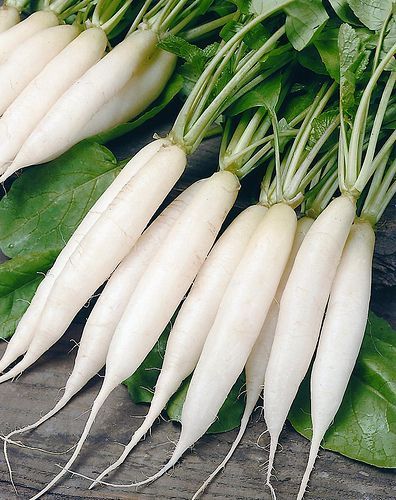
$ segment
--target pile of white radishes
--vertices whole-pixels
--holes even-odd
[[[240,98],[261,82],[261,65],[270,52],[286,41],[287,25],[277,23],[270,36],[252,48],[243,39],[270,16],[288,15],[298,0],[285,0],[264,6],[253,16],[236,12],[240,28],[217,45],[187,99],[168,137],[155,139],[133,157],[84,218],[37,289],[0,362],[0,383],[12,380],[36,362],[64,334],[78,312],[102,284],[106,284],[85,325],[72,373],[56,406],[37,421],[4,437],[4,452],[8,464],[7,447],[18,434],[36,428],[57,413],[105,366],[105,377],[79,441],[65,467],[32,500],[41,497],[71,469],[100,410],[113,390],[138,369],[178,310],[167,344],[165,355],[149,411],[119,459],[92,482],[118,487],[136,487],[152,482],[168,471],[209,428],[242,371],[246,373],[246,405],[239,433],[228,455],[196,494],[196,498],[232,456],[245,431],[254,408],[263,392],[265,421],[271,439],[267,484],[275,498],[271,478],[277,445],[291,405],[312,361],[311,392],[313,435],[308,465],[297,497],[302,499],[322,440],[340,406],[361,345],[367,319],[371,287],[371,270],[375,238],[373,228],[395,192],[394,132],[380,130],[396,81],[396,72],[383,76],[396,54],[396,44],[377,59],[351,121],[342,108],[342,93],[335,82],[324,82],[312,103],[289,126],[287,138],[275,115],[282,104],[265,104],[259,113],[237,117],[233,136],[221,153],[244,158],[240,169],[225,167],[189,187],[157,216],[153,217],[186,168],[188,154],[196,150],[211,126]],[[131,2],[65,2],[49,2],[47,9],[19,21],[19,13],[11,6],[0,8],[0,162],[1,182],[19,169],[51,160],[81,140],[111,128],[141,113],[160,95],[176,66],[177,56],[156,47],[160,37],[187,24],[200,13],[194,0],[143,2],[130,33],[110,51],[107,35],[124,16]],[[168,463],[152,477],[129,486],[103,482],[103,477],[118,467],[146,434],[184,380],[192,374],[182,412],[180,438]],[[218,238],[221,228],[237,197],[247,164],[266,168],[259,202],[241,212]],[[309,141],[321,114],[338,108],[313,146]],[[315,186],[321,210],[295,212]],[[215,86],[226,69],[231,75],[218,90]],[[73,13],[73,24],[65,24],[61,12]],[[370,106],[379,87],[381,92],[375,111]],[[364,191],[365,200],[357,212],[357,201]],[[341,37],[350,28],[340,26]]]

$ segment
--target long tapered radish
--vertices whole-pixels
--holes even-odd
[[[79,454],[98,412],[111,392],[137,369],[150,351],[174,313],[177,307],[193,281],[208,253],[228,212],[235,201],[239,186],[238,178],[227,172],[220,172],[203,182],[189,206],[185,209],[174,225],[138,284],[118,325],[110,346],[106,361],[106,372],[102,387],[93,405],[92,410],[75,451],[63,470],[42,490],[31,499],[35,500],[51,489],[73,464]]]
[[[61,410],[69,401],[104,366],[109,346],[117,325],[136,286],[156,252],[180,214],[190,202],[199,186],[198,181],[180,194],[155,220],[146,230],[128,255],[120,264],[112,275],[94,307],[88,319],[83,331],[72,373],[67,381],[64,393],[55,406],[47,413],[34,423],[12,432],[4,438],[4,455],[8,464],[7,444],[13,436],[36,428],[45,422]]]
[[[129,252],[153,215],[183,172],[186,164],[186,155],[177,145],[163,146],[122,188],[81,240],[68,258],[52,285],[39,319],[35,326],[35,332],[24,358],[8,372],[0,377],[0,383],[9,380],[26,369],[32,364],[61,337],[78,311],[97,289],[110,275],[119,263]],[[98,254],[98,249],[104,248],[105,252]],[[100,266],[96,263],[100,256]]]
[[[108,130],[135,117],[150,105],[160,94],[174,71],[177,59],[175,55],[162,50],[157,50],[153,57],[148,60],[139,71],[126,85],[121,91],[104,105],[92,118],[85,127],[78,131],[78,135],[75,140],[76,142]]]
[[[0,34],[7,30],[11,28],[20,22],[20,16],[19,12],[15,7],[9,6],[2,6],[0,9]]]
[[[214,322],[205,343],[196,368],[193,374],[183,407],[181,420],[182,426],[181,435],[171,458],[161,470],[146,480],[128,485],[121,485],[106,483],[114,487],[136,487],[153,482],[174,466],[188,448],[192,446],[207,430],[215,420],[220,409],[228,394],[244,367],[254,344],[257,339],[274,296],[291,250],[296,228],[296,214],[290,207],[284,204],[277,204],[270,208],[252,236],[223,296]]]
[[[163,148],[170,146],[170,142],[165,139],[158,139],[144,147],[132,158],[93,206],[78,227],[56,260],[53,266],[39,286],[28,308],[19,323],[15,332],[7,346],[6,350],[0,362],[0,372],[4,371],[10,364],[27,351],[34,335],[43,310],[54,283],[73,254],[77,250],[85,236],[113,201],[125,185]]]
[[[297,253],[307,232],[313,223],[313,219],[306,217],[302,217],[297,223],[297,227],[291,252],[273,301],[268,311],[268,313],[245,367],[246,383],[246,400],[245,409],[241,420],[240,429],[229,451],[223,460],[197,491],[193,497],[194,500],[199,497],[213,480],[225,467],[231,458],[242,438],[246,430],[251,415],[263,389],[265,373],[269,358],[278,318],[279,308],[279,302],[295,259]]]
[[[264,207],[257,205],[248,208],[237,217],[212,249],[206,261],[200,270],[192,288],[181,308],[176,319],[168,340],[163,363],[149,411],[142,425],[135,432],[119,459],[105,470],[97,479],[98,482],[106,475],[123,463],[133,448],[149,430],[164,408],[166,404],[185,378],[190,375],[197,363],[207,336],[215,318],[220,302],[234,270],[238,263],[252,235],[266,212]],[[95,486],[96,480],[91,486]]]
[[[269,487],[275,453],[280,433],[298,389],[309,367],[317,342],[322,321],[330,290],[355,213],[355,203],[345,196],[340,196],[331,202],[327,208],[321,213],[309,230],[300,248],[281,299],[278,323],[265,376],[264,389],[264,414],[267,427],[271,438],[267,483]]]
[[[0,120],[0,172],[8,166],[15,157],[24,142],[37,124],[61,95],[92,66],[100,60],[104,53],[107,43],[107,38],[102,29],[92,28],[83,32],[47,64],[37,77],[33,79],[8,108]],[[8,176],[14,171],[9,171]]]
[[[363,338],[367,321],[371,290],[372,261],[374,249],[375,237],[372,227],[366,222],[355,222],[352,227],[340,261],[330,294],[330,299],[321,333],[311,376],[311,410],[313,435],[308,463],[297,498],[301,500],[304,495],[319,449],[321,441],[339,409],[357,358]]]
[[[72,85],[69,89],[54,105],[48,112],[25,142],[15,159],[11,167],[14,171],[20,168],[45,162],[61,154],[73,145],[78,130],[84,127],[95,114],[115,95],[121,90],[151,55],[155,52],[157,41],[157,35],[149,30],[140,30],[130,35]]]
[[[45,66],[69,44],[73,39],[77,37],[80,31],[77,26],[62,25],[49,28],[38,33],[26,41],[13,51],[12,57],[8,59],[0,66],[0,115],[3,114],[15,99],[32,80],[43,70]]]
[[[11,54],[15,49],[37,33],[48,28],[53,27],[59,24],[59,21],[56,15],[51,11],[41,11],[34,13],[27,18],[6,31],[0,34],[0,64],[4,62]]]

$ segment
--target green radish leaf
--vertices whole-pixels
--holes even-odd
[[[359,356],[341,406],[333,423],[326,434],[323,444],[324,448],[334,451],[353,459],[379,467],[396,468],[396,383],[395,374],[396,344],[396,333],[386,321],[370,313],[366,332]],[[289,419],[296,430],[301,434],[309,439],[312,435],[312,425],[310,415],[310,400],[309,375],[303,383],[289,415]]]
[[[330,109],[325,111],[313,120],[312,127],[310,134],[308,145],[309,148],[312,148],[316,143],[323,135],[332,123],[339,113],[338,109]],[[329,139],[326,143],[326,147],[332,146],[334,144],[329,144]],[[323,147],[322,151],[326,150]],[[337,131],[336,133],[337,137],[338,135]]]
[[[24,171],[20,177],[14,181],[8,193],[0,202],[0,248],[5,255],[12,257],[51,250],[60,251],[90,208],[115,178],[121,169],[112,153],[103,146],[85,140],[57,159],[43,166],[36,166]]]
[[[203,49],[202,49],[180,37],[171,34],[168,35],[158,43],[158,47],[174,54],[188,62],[193,63],[200,65],[201,61],[206,62],[206,58]]]
[[[356,25],[360,24],[358,20],[349,6],[348,0],[328,0],[334,10],[338,16],[343,22]]]
[[[339,27],[332,27],[330,28],[326,28],[315,38],[314,44],[328,73],[335,81],[340,82],[340,65],[338,45],[338,41]]]
[[[319,75],[327,75],[328,73],[326,67],[323,62],[317,49],[314,45],[310,45],[297,54],[297,58],[298,62],[304,67]]]
[[[51,251],[42,253],[19,256],[7,261],[0,265],[0,339],[8,339],[12,336],[19,321],[26,310],[38,286],[53,263],[58,253]]]
[[[376,31],[380,30],[384,23],[391,13],[392,9],[393,0],[348,0],[349,5],[357,18],[367,27],[371,30]]]
[[[91,140],[102,144],[105,144],[136,129],[159,114],[163,110],[169,105],[182,90],[185,83],[183,76],[179,73],[175,73],[157,100],[144,112],[132,121],[117,126],[107,131],[93,137]]]
[[[296,50],[300,51],[306,47],[311,42],[313,38],[324,26],[328,19],[327,13],[322,4],[321,0],[296,0],[284,8],[287,15],[286,24],[286,33],[290,41]]]
[[[217,419],[210,427],[207,432],[207,434],[211,434],[225,432],[232,430],[239,426],[243,413],[245,405],[245,399],[242,394],[245,386],[245,381],[244,376],[241,375],[231,390],[227,398],[221,408],[218,414]],[[180,388],[174,396],[170,400],[166,408],[166,412],[171,420],[179,422],[181,421],[182,408],[186,397],[191,378],[191,376],[182,383]]]

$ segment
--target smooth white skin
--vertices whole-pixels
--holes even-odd
[[[25,142],[15,159],[12,168],[16,170],[27,166],[39,164],[50,160],[58,156],[67,150],[74,144],[77,131],[83,128],[102,107],[123,88],[155,50],[157,42],[157,35],[149,30],[141,30],[131,34],[72,85],[69,89],[54,105],[48,112]]]
[[[298,253],[281,299],[278,322],[264,381],[264,416],[271,439],[269,465],[266,484],[270,487],[270,480],[278,439],[290,408],[300,385],[307,371],[315,349],[331,287],[341,255],[355,215],[355,205],[348,197],[340,196],[331,202],[311,226],[302,244]]]
[[[181,435],[171,458],[161,470],[146,480],[128,485],[119,485],[107,483],[114,487],[135,487],[153,482],[174,466],[188,448],[192,446],[206,431],[215,420],[219,410],[244,367],[248,357],[259,334],[281,278],[291,250],[296,229],[296,216],[294,210],[283,204],[278,204],[269,209],[253,235],[233,275],[222,299],[215,319],[192,377],[183,407],[181,420],[182,426]]]
[[[4,32],[0,33],[0,64],[4,62],[9,57],[17,47],[37,33],[48,28],[58,25],[59,21],[56,15],[51,11],[40,11],[35,13],[34,13],[24,20]]]
[[[136,286],[156,252],[179,216],[191,200],[200,183],[196,183],[181,193],[154,221],[145,231],[139,239],[129,254],[120,264],[108,281],[89,317],[83,331],[72,373],[67,381],[64,394],[55,406],[35,423],[14,431],[4,438],[4,453],[7,458],[7,443],[13,436],[36,428],[45,422],[61,410],[74,395],[104,366],[109,346],[116,327]]]
[[[43,310],[54,283],[73,254],[77,249],[88,232],[98,220],[126,184],[163,148],[171,144],[167,139],[160,139],[150,143],[139,151],[127,164],[112,183],[92,207],[73,234],[56,260],[53,266],[39,286],[32,300],[30,305],[21,319],[14,333],[0,362],[0,373],[4,370],[21,355],[25,353],[31,343]]]
[[[45,66],[69,44],[73,39],[77,37],[80,31],[76,26],[63,25],[53,27],[43,30],[30,38],[14,50],[11,57],[6,60],[0,67],[0,114],[1,116],[17,97],[32,80],[43,70]]]
[[[182,382],[194,369],[197,363],[207,336],[217,313],[220,302],[232,276],[253,233],[263,218],[266,211],[264,207],[256,205],[248,208],[237,217],[216,243],[199,272],[193,286],[179,312],[169,337],[167,344],[163,363],[149,411],[143,423],[135,432],[119,459],[105,470],[90,487],[91,488],[106,475],[124,462],[130,452],[151,427],[172,395],[178,388]]]
[[[47,64],[37,77],[33,79],[8,108],[0,120],[0,172],[5,171],[15,157],[24,142],[37,124],[67,89],[91,67],[100,60],[104,53],[107,43],[107,38],[103,30],[95,27],[84,31]],[[9,168],[4,176],[0,177],[0,182],[4,182],[15,170]]]
[[[309,228],[313,224],[313,219],[304,217],[297,222],[297,227],[291,252],[286,266],[279,284],[274,298],[269,309],[265,320],[263,326],[250,354],[245,367],[246,383],[246,403],[244,413],[241,420],[240,429],[236,438],[224,459],[197,491],[193,496],[193,500],[197,499],[218,474],[223,470],[231,458],[242,438],[246,430],[251,415],[263,389],[265,371],[266,369],[274,336],[277,322],[279,309],[279,302],[296,256],[300,246]]]
[[[185,153],[177,146],[163,146],[124,186],[88,231],[68,258],[52,285],[39,319],[35,326],[35,332],[24,358],[8,372],[0,377],[0,383],[13,378],[32,364],[60,338],[68,327],[75,315],[130,251],[147,224],[185,169],[186,163]]]
[[[303,477],[297,499],[302,500],[319,450],[320,444],[327,430],[331,424],[341,404],[361,346],[367,321],[371,290],[372,263],[375,240],[375,234],[370,224],[363,222],[355,222],[352,227],[331,289],[330,298],[323,325],[311,377],[311,410],[313,429],[313,435],[307,468]]]
[[[106,373],[102,387],[93,405],[91,413],[75,451],[63,470],[42,490],[31,499],[36,500],[49,490],[70,468],[78,456],[98,412],[113,389],[133,373],[140,365],[157,341],[198,272],[208,253],[228,212],[235,201],[239,187],[239,182],[233,174],[226,172],[220,172],[203,182],[191,203],[183,212],[174,225],[137,286],[118,325],[110,346],[106,361]]]
[[[0,34],[11,28],[20,22],[20,16],[18,11],[15,7],[9,6],[2,6],[0,9]]]
[[[126,85],[122,90],[105,104],[92,118],[83,129],[79,130],[76,142],[108,130],[120,124],[127,122],[131,120],[142,112],[160,95],[173,73],[177,60],[175,55],[165,51],[157,49],[139,71]]]

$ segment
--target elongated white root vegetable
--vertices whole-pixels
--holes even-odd
[[[252,236],[223,296],[215,320],[206,340],[196,368],[193,374],[183,407],[181,420],[182,426],[181,435],[171,458],[161,470],[146,480],[128,485],[120,485],[105,483],[114,487],[139,486],[153,482],[174,466],[188,448],[192,446],[207,430],[214,421],[229,392],[243,369],[254,344],[257,339],[274,296],[291,250],[296,228],[296,216],[294,211],[286,204],[277,204],[270,208]]]
[[[20,22],[20,16],[18,11],[15,7],[9,6],[2,6],[0,9],[0,34],[6,31],[14,26]]]
[[[235,201],[239,186],[239,182],[235,176],[227,172],[220,172],[203,182],[189,206],[183,211],[156,254],[149,267],[139,282],[118,325],[110,346],[106,361],[106,372],[102,387],[93,405],[92,410],[76,449],[63,470],[42,490],[32,500],[39,498],[50,489],[67,472],[78,456],[97,414],[111,392],[124,380],[135,372],[152,348],[174,313],[177,307],[190,286],[207,255],[229,210]]]
[[[73,249],[64,263],[54,281],[50,280],[50,293],[42,293],[45,299],[40,318],[34,321],[35,331],[25,357],[7,373],[0,377],[0,383],[11,379],[22,372],[32,364],[61,337],[78,311],[97,289],[110,275],[131,249],[153,215],[183,172],[186,164],[186,154],[176,144],[162,147],[119,191],[111,202],[82,238],[76,240],[72,245]],[[105,249],[99,256],[98,249]]]
[[[278,318],[280,300],[289,275],[291,271],[296,255],[304,238],[314,220],[308,217],[303,217],[298,222],[292,249],[286,266],[273,301],[268,312],[259,336],[254,345],[245,367],[246,383],[246,401],[244,413],[241,420],[240,429],[237,436],[225,458],[207,479],[197,491],[193,497],[193,500],[197,499],[218,474],[223,470],[231,458],[242,438],[246,430],[251,415],[263,389],[265,373],[269,358]]]
[[[144,421],[134,434],[119,459],[105,470],[91,486],[91,488],[106,475],[123,463],[133,448],[149,430],[164,408],[166,404],[185,378],[193,371],[197,363],[207,336],[215,318],[221,300],[234,271],[240,260],[249,240],[266,212],[264,207],[257,205],[248,208],[237,217],[212,249],[206,261],[200,270],[192,288],[181,308],[176,319],[168,340],[163,363],[149,411]]]
[[[78,249],[83,239],[127,183],[163,148],[170,146],[170,142],[165,139],[159,139],[151,143],[139,151],[123,169],[113,182],[92,207],[57,258],[53,266],[39,286],[30,305],[21,319],[14,333],[0,362],[0,372],[4,371],[10,364],[27,351],[34,335],[39,321],[54,283],[71,257]]]
[[[264,414],[267,427],[271,438],[269,464],[266,483],[274,494],[270,481],[274,458],[279,436],[294,398],[307,371],[315,349],[331,287],[351,225],[355,215],[355,204],[347,196],[340,196],[331,202],[327,208],[321,213],[309,230],[300,248],[281,299],[278,323],[265,376],[264,389]]]
[[[59,21],[56,15],[51,11],[38,11],[6,31],[0,33],[0,64],[4,62],[11,54],[15,49],[37,33],[48,28],[53,27],[59,24]]]
[[[357,221],[353,224],[338,267],[331,291],[329,303],[321,333],[311,377],[311,410],[313,430],[313,435],[307,468],[303,477],[298,496],[298,500],[303,498],[319,449],[320,444],[327,430],[331,424],[340,406],[356,361],[364,335],[368,314],[371,290],[372,261],[374,249],[375,237],[373,229],[369,223]]]
[[[92,66],[100,60],[104,53],[107,43],[107,38],[103,30],[96,28],[91,28],[83,32],[47,64],[37,77],[33,79],[8,108],[0,120],[0,172],[4,171],[15,157],[23,143],[50,108],[65,91]],[[0,183],[14,172],[10,171],[0,179]]]
[[[12,56],[0,66],[0,115],[3,114],[15,99],[32,80],[43,70],[45,66],[69,44],[73,39],[77,37],[80,31],[77,26],[62,25],[49,28],[38,33],[26,41],[13,51]]]
[[[73,370],[67,381],[63,396],[51,410],[34,423],[10,433],[4,440],[4,455],[8,464],[7,444],[13,436],[36,428],[45,422],[61,410],[74,395],[104,366],[109,346],[117,325],[138,282],[164,239],[179,216],[191,200],[199,186],[198,182],[182,192],[155,220],[146,230],[128,255],[121,263],[112,275],[94,307],[88,319],[83,331]],[[9,466],[11,478],[12,473]]]
[[[161,93],[174,70],[177,59],[175,55],[165,51],[157,49],[156,51],[143,66],[136,75],[131,78],[131,79],[122,90],[105,104],[90,120],[84,128],[78,131],[78,135],[75,139],[76,142],[108,130],[120,124],[128,121],[139,114],[147,108]]]
[[[42,163],[58,156],[74,144],[76,135],[103,106],[126,85],[139,70],[146,60],[155,52],[157,41],[157,35],[150,30],[141,30],[133,33],[117,46],[70,87],[68,91],[60,98],[48,112],[25,142],[15,159],[11,167],[12,171],[28,166]]]

